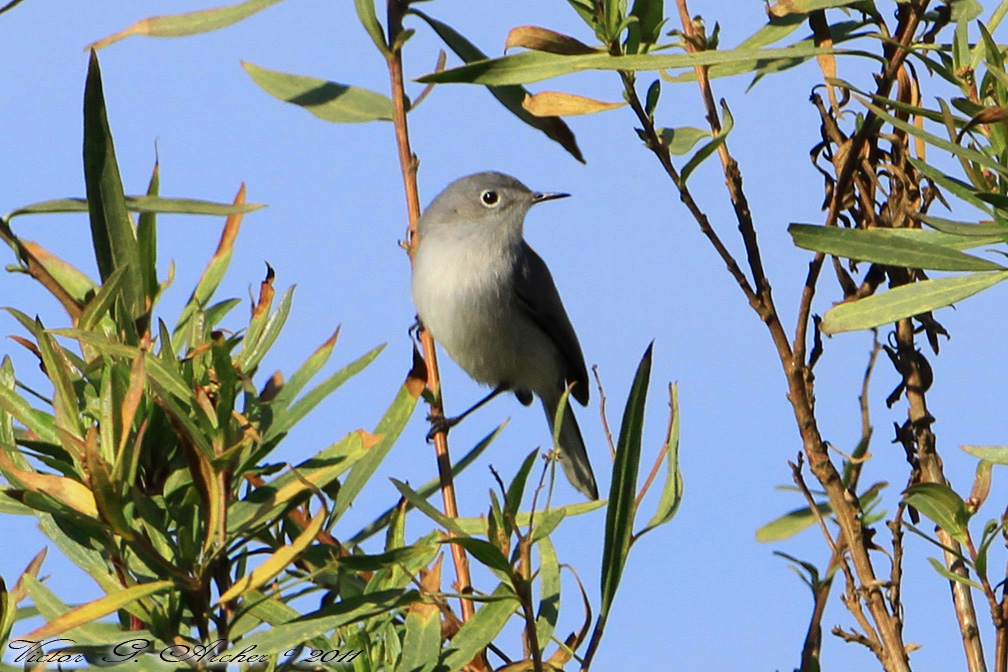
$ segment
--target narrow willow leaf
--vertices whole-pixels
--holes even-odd
[[[910,230],[897,234],[887,229],[873,229],[867,230],[797,224],[792,224],[787,228],[796,246],[845,258],[900,267],[947,271],[975,271],[1008,270],[999,264],[940,245],[925,242],[928,232]]]
[[[669,386],[670,404],[670,421],[666,441],[666,480],[654,515],[646,527],[639,534],[644,533],[668,522],[675,516],[683,495],[683,480],[679,465],[679,453],[680,419],[677,384],[673,384]]]
[[[273,438],[288,431],[320,402],[345,382],[368,366],[385,347],[380,345],[331,375],[317,386],[308,392],[296,402],[287,409],[281,411],[277,409],[272,423],[267,431],[263,435],[262,442],[267,443]]]
[[[824,56],[841,55],[839,51],[817,47],[813,36],[782,48],[793,50],[794,57],[763,60],[749,60],[745,59],[732,62],[715,64],[708,69],[709,78],[727,77],[752,72],[759,78],[764,74],[782,71],[799,66],[808,60]],[[740,52],[751,51],[782,40],[802,25],[803,21],[792,18],[772,21],[748,38],[733,51]],[[875,34],[875,26],[866,20],[853,20],[833,23],[829,27],[830,38],[834,47],[844,42],[860,39]],[[677,75],[670,76],[663,72],[659,75],[667,81],[675,83],[689,81],[695,81],[696,75],[693,70],[687,70]],[[847,55],[857,55],[863,58],[876,59],[881,58],[870,53],[848,50]],[[805,49],[822,49],[818,54],[804,54]]]
[[[518,601],[511,590],[504,584],[499,584],[492,594],[493,597],[502,598],[486,602],[460,629],[451,641],[451,646],[443,649],[440,670],[447,672],[457,672],[470,662],[493,641],[509,619],[511,615],[518,606]]]
[[[685,183],[688,178],[695,169],[708,157],[716,151],[726,140],[728,135],[733,128],[734,121],[726,102],[722,99],[721,103],[722,115],[722,126],[721,131],[695,153],[687,162],[680,172],[681,181]]]
[[[1003,175],[1008,175],[1008,167],[1003,166],[995,159],[979,151],[962,146],[936,136],[890,114],[878,106],[864,99],[859,100],[879,117],[898,129],[920,138],[929,144],[951,153],[960,159],[970,161],[991,169]]]
[[[143,285],[140,273],[139,249],[133,224],[127,211],[111,133],[107,119],[100,70],[96,54],[92,51],[89,66],[84,98],[84,154],[85,180],[92,235],[97,263],[103,283],[120,267],[128,267],[122,293],[124,306],[130,320],[139,317],[144,310]]]
[[[539,553],[539,565],[540,599],[536,619],[536,629],[538,641],[542,643],[549,641],[553,634],[559,615],[561,586],[559,561],[553,545],[548,536],[538,540],[537,545]]]
[[[356,545],[388,526],[394,520],[398,520],[401,524],[403,517],[396,518],[399,514],[399,506],[392,506],[348,540],[348,545]],[[467,467],[473,463],[500,433],[507,421],[485,437],[451,466],[453,479]],[[440,477],[434,477],[417,489],[417,493],[425,500],[440,489]],[[402,391],[396,401],[403,404],[411,403],[410,407],[411,411],[417,401],[413,397],[411,402],[408,392],[404,398]],[[340,489],[341,494],[352,483],[349,477]],[[338,495],[338,504],[352,501],[352,496],[341,500]],[[362,466],[367,460],[375,449],[371,450],[366,458],[360,461]],[[474,527],[472,531],[466,530],[470,534],[478,534],[479,530]],[[411,507],[408,502],[404,510],[408,511]],[[366,482],[361,477],[357,482]]]
[[[290,312],[293,296],[294,286],[285,291],[276,310],[260,321],[255,320],[257,315],[253,315],[253,321],[250,325],[243,342],[243,348],[237,359],[242,370],[248,372],[256,368],[277,339]]]
[[[534,465],[539,453],[538,449],[532,450],[523,462],[516,475],[509,485],[507,489],[505,500],[505,505],[512,516],[516,515],[519,511],[524,494],[528,476],[531,470]]]
[[[963,445],[959,447],[969,454],[982,460],[998,464],[1008,465],[1008,446],[997,446],[991,445],[987,446],[975,445]]]
[[[190,321],[198,311],[205,310],[212,296],[220,284],[229,266],[232,257],[234,243],[239,232],[243,217],[241,213],[231,215],[226,219],[217,248],[208,263],[180,316],[175,332],[180,332]],[[245,200],[245,185],[243,183],[235,196],[234,205],[242,205]]]
[[[282,546],[274,551],[259,565],[252,572],[237,580],[219,598],[218,605],[222,605],[241,596],[250,590],[255,590],[261,587],[284,571],[293,563],[300,553],[310,545],[321,530],[326,518],[325,511],[320,511],[311,520],[302,532],[289,544]]]
[[[284,384],[270,403],[275,407],[284,408],[289,406],[305,386],[318,372],[328,360],[335,346],[340,331],[338,327],[331,337],[317,349],[299,369]]]
[[[98,50],[127,37],[134,35],[141,35],[153,37],[178,37],[214,31],[234,24],[280,1],[281,0],[247,0],[238,4],[172,15],[155,16],[141,20],[118,32],[93,43],[87,48]]]
[[[803,15],[819,10],[830,8],[846,6],[852,4],[851,0],[779,0],[771,5],[767,11],[773,17],[783,17],[796,14]]]
[[[915,484],[906,489],[903,500],[906,504],[914,507],[960,543],[967,543],[969,536],[968,528],[969,514],[962,499],[947,485],[927,482]]]
[[[942,562],[930,556],[928,560],[932,566],[940,575],[949,580],[963,584],[982,591],[983,588],[980,584],[946,568]]]
[[[275,654],[290,649],[292,642],[307,642],[318,636],[340,627],[361,621],[377,615],[391,613],[409,605],[419,599],[419,594],[415,591],[383,590],[362,595],[343,598],[334,604],[318,610],[307,616],[294,619],[285,623],[276,623],[270,629],[252,634],[242,640],[243,646],[255,645],[258,651]]]
[[[496,546],[485,540],[473,537],[452,537],[445,540],[445,543],[451,543],[461,546],[478,561],[486,567],[510,574],[511,566],[508,560]]]
[[[144,285],[145,294],[153,307],[159,292],[156,259],[157,259],[156,212],[144,212],[139,215],[137,229],[137,236],[139,248],[140,269]],[[156,160],[150,179],[147,192],[147,197],[158,197],[160,182],[159,164]],[[127,196],[127,208],[130,208],[129,200]]]
[[[505,51],[517,47],[564,55],[579,55],[599,53],[599,50],[591,47],[570,36],[547,29],[535,26],[520,26],[510,30],[505,42]]]
[[[785,59],[809,60],[822,54],[859,55],[864,52],[841,49],[822,49],[809,44],[794,47],[721,51],[714,50],[682,54],[612,56],[606,53],[568,56],[536,51],[530,51],[494,59],[476,61],[460,67],[422,76],[417,81],[424,83],[471,83],[489,85],[508,85],[527,84],[586,70],[614,70],[649,71],[740,63],[754,65],[760,62]]]
[[[377,18],[375,7],[375,0],[354,0],[355,7],[359,20],[368,33],[374,43],[382,54],[388,54],[389,50],[383,29]]]
[[[98,519],[98,512],[92,492],[84,484],[70,478],[18,468],[8,455],[7,450],[0,450],[0,469],[7,479],[27,490],[44,493],[60,504],[93,519]]]
[[[126,278],[127,267],[120,267],[104,282],[100,290],[85,306],[77,326],[83,330],[91,330],[98,324],[101,319],[112,307],[121,290],[122,285]]]
[[[630,14],[637,19],[639,27],[641,41],[647,44],[654,44],[660,39],[662,26],[665,20],[664,13],[663,0],[634,0]]]
[[[35,243],[31,241],[21,240],[23,246],[70,296],[80,304],[83,304],[88,294],[98,290],[98,286],[86,275],[74,266]]]
[[[490,93],[509,111],[523,122],[540,131],[559,144],[577,160],[584,164],[584,160],[573,133],[567,124],[560,117],[535,117],[521,106],[529,92],[520,86],[487,86]],[[486,60],[486,55],[466,38],[449,26],[413,8],[411,12],[428,23],[438,36],[464,61],[468,63]]]
[[[880,294],[835,306],[827,311],[820,326],[823,333],[831,334],[872,328],[943,307],[965,299],[1008,278],[1008,271],[950,276],[917,282],[891,289]]]
[[[418,493],[410,488],[407,484],[392,478],[392,482],[406,500],[410,502],[413,506],[443,527],[454,534],[463,537],[467,535],[455,520],[442,513],[435,508],[420,497]]]
[[[441,646],[441,632],[440,613],[436,605],[417,602],[408,611],[405,621],[405,630],[402,643],[402,656],[395,672],[432,672],[436,668],[437,660]]]
[[[125,196],[126,210],[141,213],[186,214],[195,215],[224,216],[245,213],[264,208],[264,204],[232,204],[194,199],[161,197],[154,195],[144,196]],[[88,199],[66,198],[40,202],[17,209],[8,214],[5,219],[21,215],[34,214],[78,213],[88,212]]]
[[[806,506],[795,509],[784,515],[760,527],[756,532],[756,541],[761,542],[768,542],[779,541],[789,538],[816,523],[816,517],[810,508]],[[820,516],[828,516],[833,512],[830,503],[821,503],[816,505]]]
[[[628,397],[621,423],[610,490],[603,544],[601,576],[601,618],[606,618],[616,593],[632,540],[633,523],[636,512],[636,493],[645,406],[651,368],[653,343],[647,348],[637,369]]]
[[[355,123],[392,119],[393,107],[391,99],[381,94],[367,90],[316,78],[275,71],[242,61],[243,67],[256,83],[268,93],[283,101],[300,106],[322,120],[339,123]]]
[[[586,115],[616,109],[627,104],[623,102],[607,102],[568,93],[549,91],[545,91],[532,95],[528,95],[523,102],[523,108],[536,117]]]
[[[293,469],[256,488],[245,498],[230,505],[228,513],[228,535],[235,536],[252,528],[272,522],[283,511],[300,502],[304,495],[323,489],[351,468],[353,464],[366,454],[366,447],[360,433],[354,432],[298,465]]]
[[[674,155],[685,155],[698,142],[703,139],[711,136],[710,131],[693,127],[681,127],[679,128],[666,128],[660,129],[659,134],[664,144],[670,153]]]
[[[920,172],[936,183],[940,187],[944,188],[966,202],[976,207],[990,216],[992,209],[987,203],[977,197],[977,190],[971,185],[958,179],[945,174],[925,162],[909,156],[910,163]]]
[[[50,329],[48,333],[64,336],[88,343],[106,354],[125,358],[131,362],[135,360],[140,354],[141,350],[135,347],[124,345],[110,341],[102,334],[75,329]],[[183,378],[161,358],[147,358],[148,375],[166,390],[176,397],[189,403],[195,403],[191,390]]]

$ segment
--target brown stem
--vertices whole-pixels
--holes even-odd
[[[387,10],[390,51],[387,58],[393,104],[393,120],[409,218],[408,241],[411,261],[415,251],[417,242],[417,226],[420,216],[420,204],[416,179],[418,163],[410,148],[406,114],[408,105],[405,94],[401,50],[401,44],[397,41],[403,30],[402,20],[407,4],[401,0],[388,0]],[[445,513],[449,518],[458,518],[458,513],[446,433],[440,432],[433,436]],[[420,339],[427,368],[427,386],[434,394],[430,409],[431,416],[444,416],[443,405],[434,341],[428,331],[421,330]],[[471,580],[467,556],[460,544],[450,544],[456,575],[456,591],[463,595],[471,591]],[[461,603],[462,620],[466,621],[474,615],[474,606],[471,600],[462,598]]]
[[[812,297],[821,261],[813,262],[803,295],[797,332],[802,338],[795,341],[793,350],[782,328],[761,266],[751,220],[741,189],[741,180],[725,143],[721,155],[727,183],[758,292],[754,292],[730,255],[713,232],[708,234],[709,224],[698,208],[690,210],[727,265],[750,303],[764,321],[777,348],[788,383],[789,395],[811,470],[825,489],[842,532],[841,541],[848,549],[860,586],[853,585],[853,576],[849,576],[848,604],[853,615],[859,616],[861,601],[865,603],[875,623],[879,645],[875,650],[886,670],[910,670],[901,632],[902,625],[897,615],[891,614],[881,589],[884,584],[876,578],[861,521],[861,509],[857,498],[848,493],[839,474],[829,458],[825,443],[819,433],[814,412],[811,374],[804,362],[805,336]],[[671,161],[667,151],[656,139],[652,122],[633,101],[632,80],[624,73],[623,78],[630,101],[650,140],[649,144],[672,177]],[[685,0],[676,0],[688,50],[695,51],[699,42]],[[709,115],[713,99],[705,69],[699,69],[697,78]],[[897,49],[892,62],[901,62],[903,51]],[[905,28],[900,37],[912,36],[914,30]],[[673,178],[682,196],[685,187]],[[711,127],[715,133],[720,126],[715,120]],[[838,216],[840,200],[833,210]]]
[[[896,333],[897,349],[903,369],[903,378],[908,406],[908,422],[915,439],[920,478],[922,482],[946,484],[941,459],[936,450],[936,438],[930,427],[934,419],[928,412],[925,393],[928,385],[927,376],[922,369],[924,359],[916,352],[912,322],[909,318],[897,323]],[[951,586],[954,608],[959,625],[969,672],[986,672],[986,667],[975,609],[970,588],[962,582],[952,581]],[[962,546],[947,532],[939,527],[937,534],[939,540],[947,549],[944,554],[948,570],[968,578],[968,571],[959,558]]]

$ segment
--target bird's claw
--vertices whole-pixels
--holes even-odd
[[[427,442],[432,442],[438,433],[443,433],[447,435],[448,431],[457,424],[461,418],[450,418],[443,415],[428,414],[427,419],[431,423],[431,428],[426,437]]]

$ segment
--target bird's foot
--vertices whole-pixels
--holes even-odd
[[[438,415],[428,414],[427,419],[431,424],[431,428],[426,437],[427,442],[433,441],[435,435],[442,432],[446,435],[451,428],[458,424],[462,416],[450,418],[443,415]]]

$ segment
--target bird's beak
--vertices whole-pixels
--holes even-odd
[[[534,205],[542,202],[564,198],[569,197],[571,194],[555,192],[538,192],[533,194],[532,200]]]

